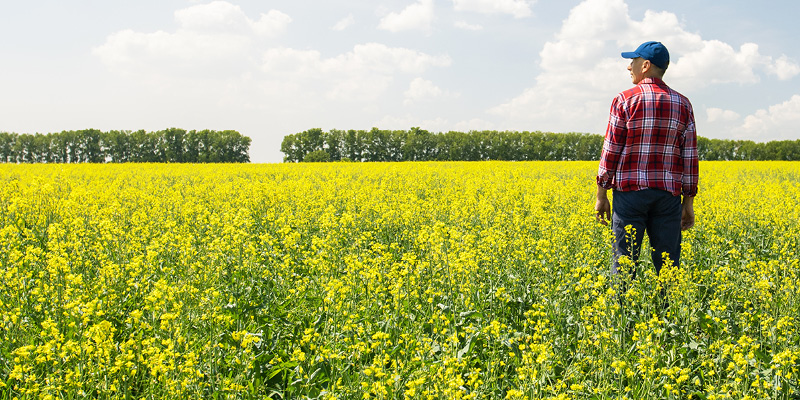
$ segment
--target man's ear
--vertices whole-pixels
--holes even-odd
[[[652,68],[652,64],[650,60],[643,60],[642,67],[642,72],[643,74],[648,72]]]

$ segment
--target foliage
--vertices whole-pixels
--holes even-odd
[[[330,156],[327,151],[321,150],[317,150],[309,153],[304,156],[303,162],[330,162]]]
[[[251,139],[231,130],[220,131],[206,130],[199,131],[172,128],[155,132],[135,131],[112,131],[104,132],[92,129],[45,134],[21,134],[0,132],[0,162],[9,163],[113,163],[136,162],[203,163],[212,162],[241,163],[249,162],[249,148]]]
[[[635,281],[609,275],[611,232],[593,219],[596,162],[486,162],[472,163],[205,165],[0,165],[0,391],[0,398],[81,398],[558,399],[793,399],[800,390],[800,284],[800,164],[784,162],[703,162],[696,227],[685,233],[681,265],[666,266],[658,278],[645,258]],[[628,291],[619,293],[617,279],[624,280]],[[669,301],[665,306],[659,295],[663,288]]]
[[[368,131],[360,130],[332,130],[324,133],[321,129],[313,129],[285,136],[281,146],[285,162],[301,162],[309,152],[326,151],[334,162],[344,158],[356,161],[473,161],[496,160],[531,161],[570,161],[599,159],[603,143],[603,136],[583,133],[556,133],[504,131],[482,131],[434,133],[415,127],[407,131],[373,129]],[[698,152],[701,160],[800,160],[800,140],[759,143],[751,141],[711,139],[698,137]]]
[[[285,162],[299,162],[310,152],[326,151],[333,162],[344,158],[355,161],[429,161],[538,160],[557,161],[597,159],[604,143],[602,136],[576,133],[559,134],[536,132],[492,131],[450,132],[436,134],[416,127],[406,131],[373,129],[369,131],[356,130],[324,132],[320,129],[312,129],[284,137],[281,147]]]
[[[774,141],[759,143],[748,140],[731,140],[698,138],[698,152],[701,159],[713,161],[730,160],[762,161],[769,160],[797,161],[800,160],[800,140],[794,140]]]

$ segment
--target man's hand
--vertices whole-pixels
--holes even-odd
[[[600,223],[607,226],[611,218],[611,211],[609,199],[605,198],[606,199],[598,199],[595,206],[596,216],[596,220]]]
[[[598,185],[597,198],[595,207],[596,215],[596,220],[600,223],[607,226],[611,218],[611,206],[607,196],[607,190],[599,186]]]
[[[695,216],[693,208],[693,203],[694,197],[684,197],[682,205],[681,228],[682,231],[685,231],[693,227],[695,223]]]

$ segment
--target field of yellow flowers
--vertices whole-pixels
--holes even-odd
[[[0,165],[0,399],[163,398],[478,399],[795,399],[800,397],[800,286],[800,162],[702,162],[700,192],[696,202],[697,225],[685,234],[681,265],[668,266],[656,277],[647,258],[624,294],[610,274],[611,232],[593,219],[596,162],[362,163],[248,165]],[[667,292],[667,306],[657,294]]]

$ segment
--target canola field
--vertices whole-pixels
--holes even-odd
[[[800,398],[800,286],[800,162],[701,162],[700,192],[695,204],[697,226],[684,234],[682,261],[655,275],[644,253],[635,280],[610,276],[611,232],[593,219],[596,162],[483,162],[475,163],[355,163],[249,165],[0,165],[0,399],[214,398],[219,399],[791,399]]]

